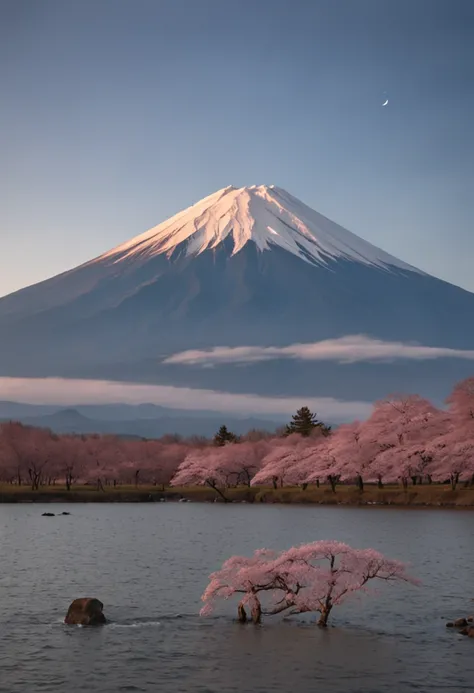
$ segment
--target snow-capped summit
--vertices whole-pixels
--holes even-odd
[[[340,257],[379,267],[395,267],[406,270],[419,271],[358,237],[315,211],[281,188],[271,185],[253,185],[249,187],[236,188],[231,185],[214,193],[155,227],[107,253],[99,259],[108,257],[118,260],[133,257],[149,258],[163,253],[171,256],[178,246],[184,245],[186,254],[197,255],[207,250],[214,249],[228,237],[232,238],[233,255],[242,250],[248,242],[253,242],[260,251],[269,250],[273,246],[278,246],[308,262],[318,264],[327,264],[327,260]]]

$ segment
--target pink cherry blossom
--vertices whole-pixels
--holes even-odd
[[[416,580],[408,575],[404,564],[387,558],[373,549],[354,549],[346,544],[335,541],[318,541],[279,552],[258,549],[252,557],[235,556],[225,561],[221,569],[211,574],[209,583],[201,599],[205,603],[200,615],[209,615],[220,598],[228,599],[239,594],[239,620],[245,620],[245,604],[252,606],[253,620],[259,622],[261,612],[270,615],[286,612],[291,615],[306,612],[319,612],[318,625],[326,626],[333,607],[341,604],[354,593],[365,589],[370,580],[382,580],[387,582],[402,581],[417,584]]]

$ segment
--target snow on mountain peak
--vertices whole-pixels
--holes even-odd
[[[253,185],[248,187],[237,188],[228,186],[208,196],[155,227],[108,252],[99,259],[111,258],[118,262],[127,258],[132,258],[144,260],[159,254],[171,255],[178,245],[182,245],[187,255],[197,255],[205,251],[214,249],[229,236],[233,239],[232,255],[236,254],[251,240],[260,251],[270,250],[272,246],[277,246],[312,264],[325,265],[329,259],[342,258],[384,268],[395,267],[406,270],[421,272],[376,247],[318,213],[278,186]]]

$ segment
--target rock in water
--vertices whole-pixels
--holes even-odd
[[[65,624],[84,625],[101,625],[106,623],[106,619],[103,613],[103,603],[94,598],[79,598],[72,602],[68,610],[65,620]]]
[[[55,515],[54,513],[46,512],[42,514],[42,516],[49,517],[54,517]]]

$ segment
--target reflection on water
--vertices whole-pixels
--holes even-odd
[[[474,611],[472,575],[474,564],[474,513],[458,511],[326,508],[171,503],[151,505],[73,505],[71,516],[42,519],[43,505],[0,505],[0,590],[2,610],[0,620],[0,693],[145,691],[194,692],[203,693],[317,691],[332,693],[472,690],[474,678],[474,643],[446,629],[445,620]],[[210,620],[197,617],[208,574],[232,553],[249,553],[258,547],[285,548],[293,544],[323,538],[338,539],[359,547],[371,546],[412,565],[412,572],[424,581],[422,587],[382,585],[377,594],[334,609],[333,626],[324,632],[315,627],[311,615],[299,620],[282,619],[264,623],[261,628],[233,623],[235,605],[228,603]],[[68,627],[61,623],[70,600],[79,596],[99,596],[111,624],[99,629]]]

